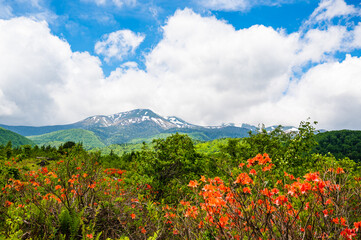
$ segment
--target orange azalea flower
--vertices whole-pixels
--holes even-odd
[[[337,168],[336,173],[338,174],[345,173],[343,169],[344,168],[339,168],[341,167]]]
[[[40,186],[40,184],[36,182],[34,182],[32,183],[34,187],[39,186]]]
[[[55,190],[57,190],[63,188],[59,185],[57,185],[56,187],[55,185]]]
[[[269,164],[269,165],[264,167],[262,170],[263,172],[268,171],[270,171],[274,165],[275,164]]]
[[[318,182],[320,180],[319,177],[319,173],[317,172],[313,173],[308,173],[303,177],[306,178],[307,181],[311,181]]]
[[[343,226],[347,225],[344,223],[346,223],[346,219],[342,217],[340,219],[340,224]]]
[[[133,212],[131,215],[132,220],[133,219],[137,218],[136,217],[136,216]]]
[[[251,193],[251,189],[248,187],[244,187],[243,190],[244,193]]]
[[[303,194],[310,190],[311,190],[311,184],[307,182],[306,182],[302,184],[301,183],[300,190],[302,194]]]
[[[189,207],[186,212],[185,215],[185,217],[191,217],[195,219],[197,217],[198,213],[198,208],[194,206],[190,207]]]
[[[229,217],[227,216],[223,216],[219,219],[219,223],[220,227],[224,228],[228,223]]]
[[[251,175],[257,175],[257,172],[253,169],[251,169],[249,173]]]
[[[266,188],[262,190],[260,190],[260,193],[265,196],[271,197],[273,194]]]
[[[359,222],[354,222],[354,226],[357,232],[361,227],[361,221]]]
[[[45,175],[49,172],[48,171],[47,167],[43,167],[41,170],[41,172],[44,176]]]
[[[194,188],[198,186],[199,185],[197,181],[195,180],[196,181],[191,180],[188,185],[190,187]]]
[[[307,202],[305,208],[303,209],[308,210],[309,208],[309,204],[311,203]]]
[[[205,182],[206,182],[206,180],[205,176],[202,175],[200,181]]]
[[[233,183],[241,183],[243,185],[248,185],[253,183],[253,181],[249,176],[247,173],[241,173],[237,178],[235,182]]]
[[[181,204],[184,206],[190,206],[190,203],[187,201],[185,201],[181,200],[180,203]]]
[[[344,238],[349,240],[350,238],[350,240],[354,238],[354,237],[358,235],[356,234],[354,229],[345,228],[347,229],[344,230],[340,233]]]
[[[339,219],[337,218],[333,218],[332,221],[333,223],[338,224],[339,223]]]
[[[287,202],[288,202],[288,198],[286,196],[282,195],[281,195],[275,199],[274,202],[276,205],[282,205]]]
[[[90,239],[93,239],[93,235],[91,234],[87,234],[86,237]]]
[[[328,215],[328,210],[326,209],[322,211],[324,213],[324,217],[327,217]]]
[[[199,229],[203,228],[204,224],[203,221],[200,221],[199,225],[198,226]]]

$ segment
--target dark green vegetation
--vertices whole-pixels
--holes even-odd
[[[332,153],[337,159],[341,159],[347,157],[357,162],[361,162],[361,131],[343,130],[338,131],[331,131],[318,134],[315,138],[318,144],[313,151],[322,154]]]
[[[64,143],[69,141],[73,141],[77,143],[82,143],[85,149],[97,148],[101,148],[106,146],[98,138],[93,132],[81,129],[70,129],[68,130],[62,130],[41,135],[31,136],[27,137],[30,139],[36,144],[40,146],[45,145],[55,146],[57,147]]]
[[[29,144],[29,145],[33,145],[34,144],[32,141],[25,137],[13,132],[0,127],[0,145],[4,145],[11,141],[12,145],[15,146],[19,146]]]

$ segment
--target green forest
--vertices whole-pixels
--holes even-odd
[[[248,137],[222,139],[205,142],[196,141],[187,135],[175,133],[165,138],[155,139],[150,143],[112,145],[89,150],[83,144],[71,141],[55,146],[38,146],[31,143],[20,146],[9,142],[0,144],[0,185],[2,193],[0,197],[0,239],[198,239],[360,239],[361,217],[361,190],[360,139],[361,135],[355,131],[337,131],[317,133],[314,123],[301,122],[297,132],[285,133],[280,126],[271,132],[264,130],[254,133],[250,132]]]

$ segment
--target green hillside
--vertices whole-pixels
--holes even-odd
[[[79,129],[71,129],[67,130],[62,130],[41,135],[31,136],[29,136],[29,140],[30,138],[35,144],[39,145],[43,145],[58,146],[68,141],[72,141],[78,143],[83,143],[84,148],[88,149],[105,147],[105,144],[101,142],[97,136],[92,132],[87,130]]]
[[[322,154],[332,153],[337,159],[341,159],[347,157],[358,162],[361,162],[361,131],[347,130],[341,130],[337,131],[332,131],[316,134],[315,138],[318,144],[313,151]]]
[[[35,144],[32,141],[25,137],[21,135],[5,129],[0,127],[0,145],[5,145],[10,141],[11,141],[13,146],[17,146],[26,145],[28,144],[31,145]]]

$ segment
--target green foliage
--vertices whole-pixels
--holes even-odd
[[[282,174],[284,170],[290,169],[291,172],[301,174],[305,171],[307,171],[308,165],[311,164],[311,150],[317,143],[314,138],[315,127],[309,122],[301,122],[297,132],[291,132],[287,133],[282,130],[282,126],[277,127],[273,131],[269,132],[263,128],[257,133],[249,132],[249,137],[241,139],[229,139],[226,145],[222,147],[222,151],[227,154],[230,159],[229,164],[234,165],[238,159],[242,159],[244,161],[260,153],[268,153],[274,163],[278,167],[278,171]]]
[[[62,130],[41,135],[29,136],[32,141],[38,145],[49,145],[57,147],[64,143],[69,142],[82,143],[86,149],[96,148],[96,147],[100,148],[106,145],[99,140],[95,133],[87,130],[79,129],[70,129],[68,130]]]
[[[316,134],[315,138],[318,143],[318,145],[314,147],[313,151],[317,153],[324,154],[330,153],[334,155],[337,159],[341,159],[347,157],[358,162],[361,162],[361,131],[343,130],[338,131],[332,131]]]
[[[76,239],[77,236],[81,225],[81,220],[79,216],[80,214],[75,212],[74,210],[69,211],[67,208],[63,208],[63,209],[59,215],[59,233],[63,234],[66,238],[64,239]]]
[[[142,150],[143,143],[125,143],[121,144],[114,144],[101,148],[95,148],[89,151],[93,152],[100,151],[102,155],[108,155],[112,153],[113,154],[120,156],[126,153],[129,153],[138,151]]]
[[[223,150],[222,150],[223,148],[227,143],[229,139],[217,139],[215,140],[203,142],[196,142],[195,144],[195,148],[197,152],[203,155],[208,156],[216,156],[221,154]]]
[[[179,198],[180,195],[185,194],[184,189],[188,189],[184,186],[193,178],[198,177],[206,172],[207,164],[204,158],[196,152],[192,139],[186,135],[175,134],[165,139],[160,139],[154,140],[152,148],[150,150],[145,144],[142,151],[135,155],[131,156],[132,166],[133,171],[127,176],[133,181],[136,179],[146,184],[150,184],[156,193],[156,199],[160,199],[164,198],[168,201],[174,201]]]

